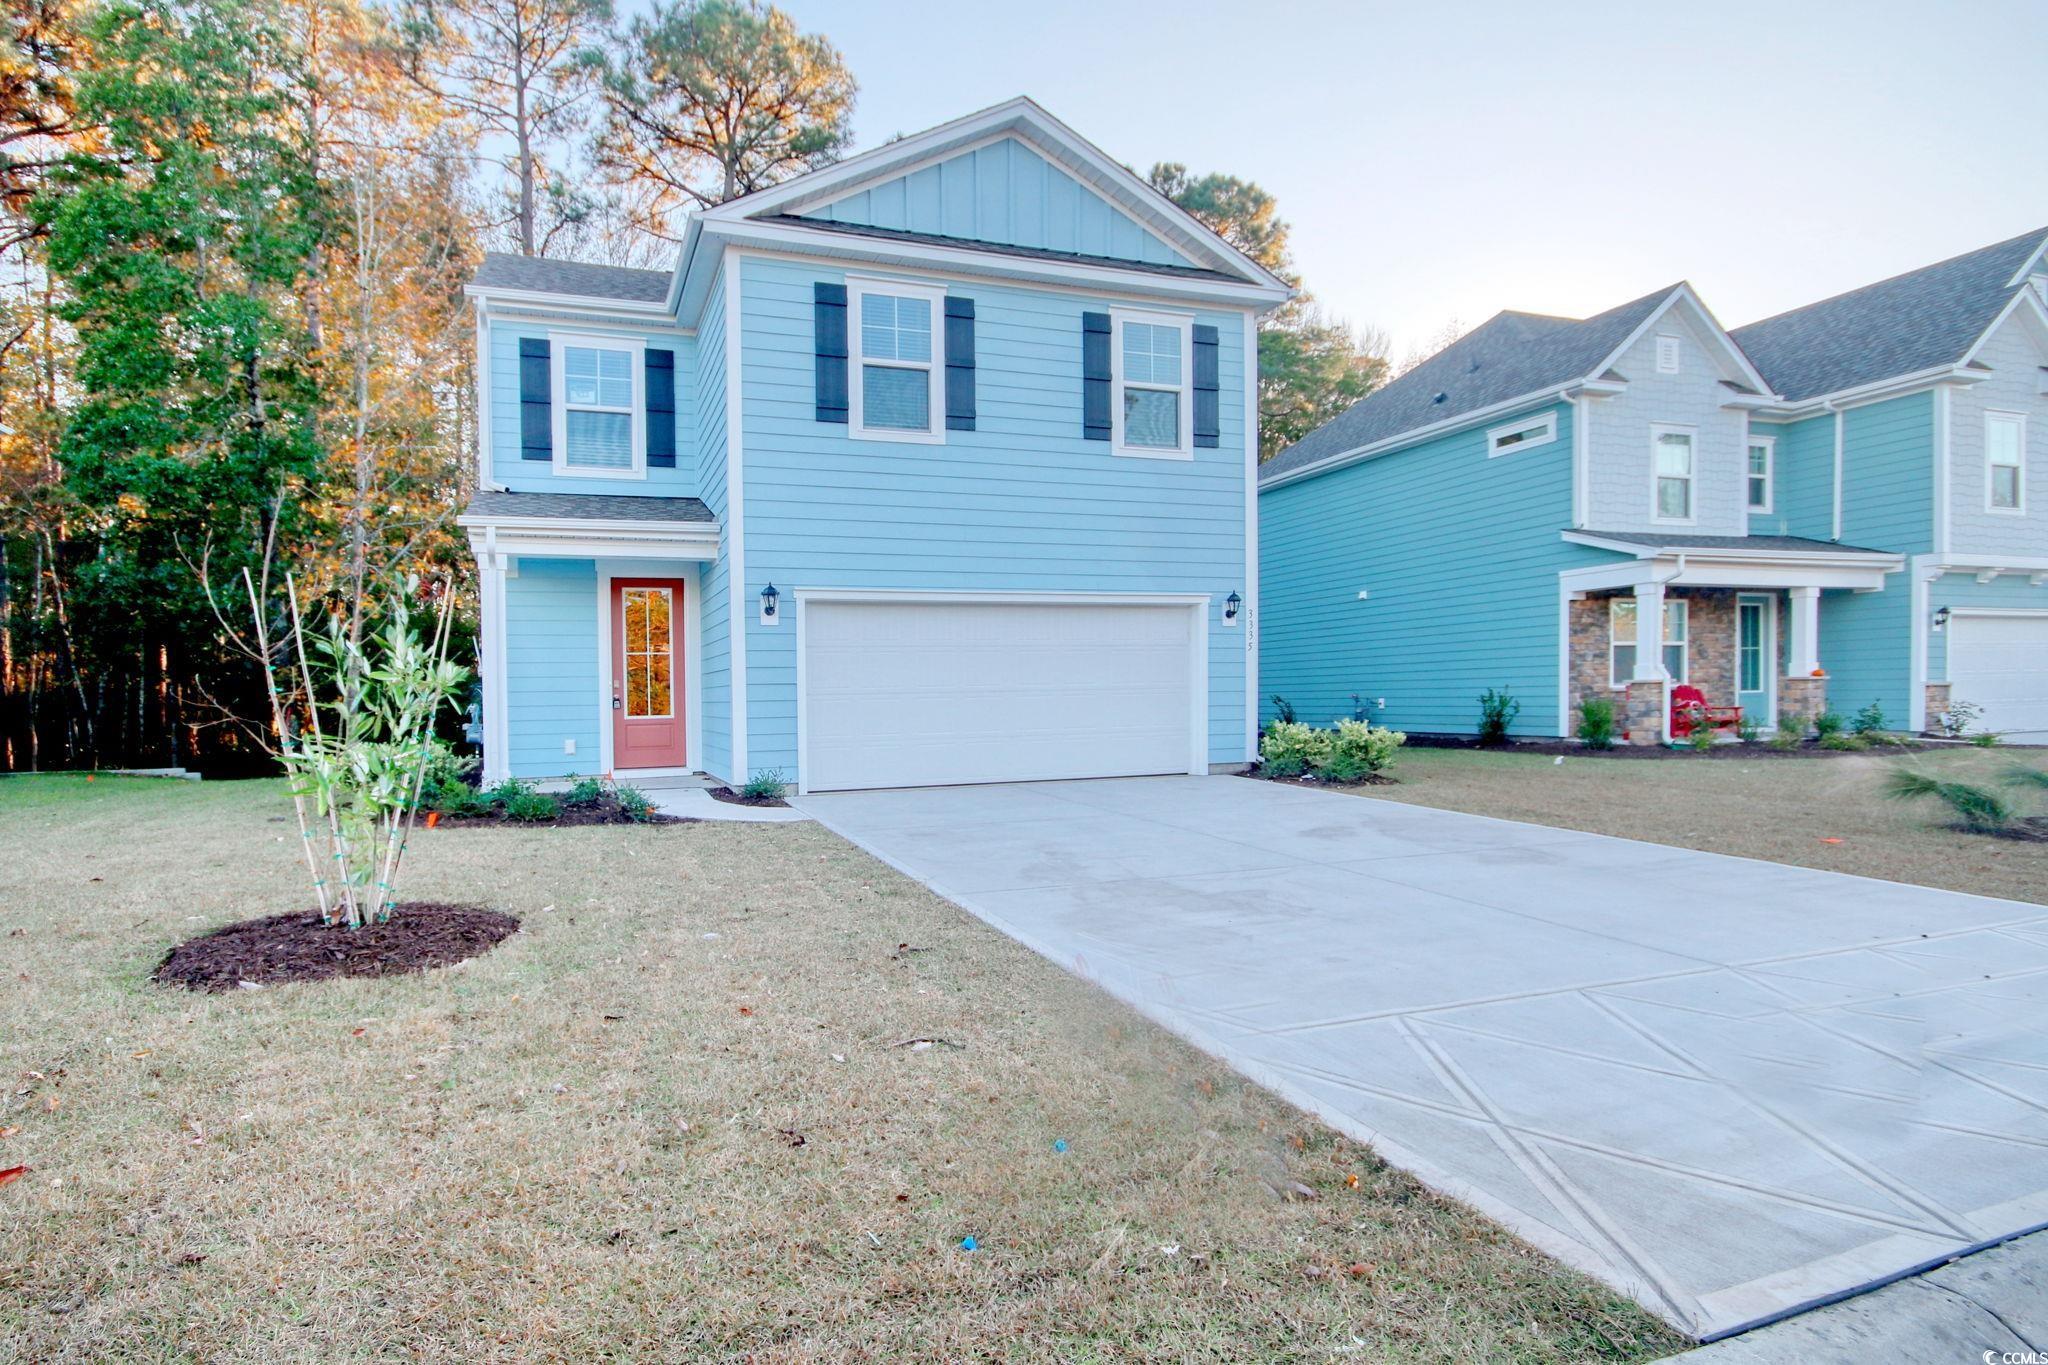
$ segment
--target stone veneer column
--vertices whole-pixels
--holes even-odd
[[[1663,742],[1668,714],[1667,683],[1664,679],[1646,680],[1638,679],[1630,682],[1627,689],[1623,721],[1632,745],[1655,745]]]
[[[1781,715],[1794,717],[1809,723],[1827,708],[1827,679],[1823,676],[1789,676],[1782,680],[1779,690],[1779,709]]]
[[[1925,730],[1932,732],[1941,729],[1939,717],[1949,709],[1952,697],[1952,684],[1944,681],[1930,681],[1925,684]]]

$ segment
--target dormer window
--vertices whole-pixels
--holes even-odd
[[[1677,374],[1680,369],[1680,340],[1677,336],[1661,335],[1655,338],[1656,372],[1663,374]]]
[[[635,342],[609,337],[557,336],[552,337],[556,386],[554,450],[556,472],[566,475],[639,478],[645,474],[644,436],[640,416],[639,374],[643,349]]]
[[[850,281],[855,378],[852,385],[849,434],[857,439],[938,443],[944,442],[942,382],[943,369],[936,361],[935,339],[944,307],[945,289],[900,283]]]

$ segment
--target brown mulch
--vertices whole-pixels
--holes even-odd
[[[730,804],[759,807],[786,807],[789,803],[782,797],[749,797],[729,787],[715,787],[709,789],[709,793],[713,798]]]
[[[317,912],[305,911],[237,922],[182,943],[168,953],[151,977],[157,982],[181,984],[193,990],[219,992],[240,987],[343,977],[375,977],[427,970],[483,954],[519,929],[519,921],[511,915],[478,907],[410,901],[396,906],[391,920],[354,929],[322,925]]]
[[[1967,832],[1988,834],[1992,837],[2014,841],[2048,843],[2048,816],[2018,818],[2004,829],[1987,831],[1972,831],[1961,825],[1951,827]]]
[[[1345,789],[1360,787],[1398,784],[1399,779],[1383,773],[1368,774],[1359,778],[1347,781],[1317,777],[1311,774],[1285,776],[1265,773],[1255,766],[1240,775],[1257,780],[1296,785]]]
[[[654,812],[640,818],[633,817],[614,806],[562,808],[554,817],[542,820],[517,820],[498,813],[479,816],[462,816],[440,815],[433,828],[492,827],[514,827],[529,828],[563,826],[640,825],[701,823],[697,819]]]
[[[1864,749],[1830,749],[1808,740],[1791,749],[1781,749],[1764,742],[1719,743],[1703,752],[1686,746],[1637,745],[1618,739],[1614,747],[1604,750],[1564,739],[1518,739],[1504,745],[1485,746],[1466,736],[1408,735],[1406,748],[1485,750],[1489,752],[1602,759],[1639,760],[1699,759],[1744,761],[1818,759],[1911,753],[1933,748],[1909,741],[1902,744],[1874,744]]]

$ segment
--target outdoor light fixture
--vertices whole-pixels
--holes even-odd
[[[761,619],[764,624],[775,624],[777,620],[777,608],[780,594],[771,582],[761,591]]]
[[[1239,594],[1234,591],[1225,599],[1223,619],[1226,623],[1233,623],[1237,620],[1242,604],[1242,600]]]
[[[1950,606],[1944,605],[1936,610],[1932,619],[1932,625],[1935,632],[1943,631],[1951,618],[1952,612]]]

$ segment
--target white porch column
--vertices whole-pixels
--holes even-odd
[[[478,664],[482,694],[484,763],[482,775],[484,786],[494,785],[509,777],[509,735],[505,637],[507,557],[490,546],[478,552],[480,622]]]
[[[1637,583],[1633,588],[1636,604],[1636,651],[1633,680],[1654,682],[1667,680],[1667,674],[1663,662],[1663,627],[1665,590],[1662,581]]]
[[[1790,602],[1789,643],[1789,657],[1786,668],[1787,677],[1807,677],[1819,669],[1818,650],[1818,604],[1820,592],[1819,587],[1793,587],[1788,590]]]

